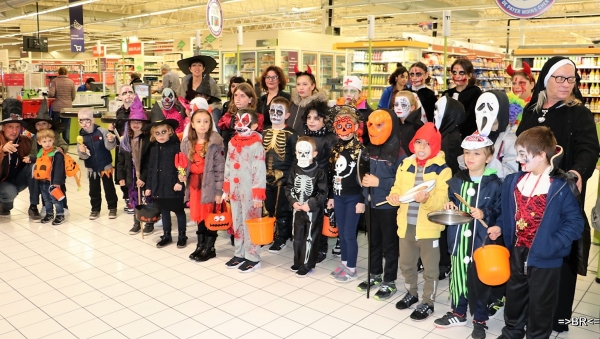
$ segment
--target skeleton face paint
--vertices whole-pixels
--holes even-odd
[[[434,123],[437,129],[439,130],[441,126],[442,120],[445,113],[445,111],[447,104],[447,97],[443,96],[436,102],[434,112]]]
[[[165,110],[169,110],[174,106],[176,97],[175,94],[172,89],[168,88],[165,88],[162,92],[161,104]]]
[[[343,91],[343,95],[346,101],[346,102],[354,100],[358,100],[360,92],[359,90],[353,87],[348,86],[344,86],[342,90]]]
[[[273,103],[270,105],[269,116],[270,114],[270,119],[273,125],[279,125],[285,122],[286,109],[285,108],[282,104]]]
[[[478,129],[480,134],[485,136],[489,136],[493,128],[492,128],[497,118],[499,111],[499,102],[497,98],[494,94],[489,92],[485,92],[479,96],[475,106],[476,121]]]
[[[306,168],[312,163],[313,157],[313,147],[309,142],[305,141],[301,141],[296,144],[296,154],[298,166],[302,168]]]
[[[252,131],[251,127],[252,121],[250,114],[246,113],[244,113],[240,116],[238,113],[235,125],[235,129],[237,133],[241,136],[246,137],[251,135]]]
[[[351,135],[355,132],[356,128],[356,125],[349,116],[339,116],[341,117],[336,117],[334,124],[336,134],[341,137],[347,137]]]
[[[394,107],[394,111],[398,117],[402,119],[406,118],[409,114],[411,110],[411,105],[409,99],[403,96],[396,96],[395,99]]]

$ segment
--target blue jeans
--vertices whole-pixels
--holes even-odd
[[[477,306],[475,310],[471,310],[473,314],[473,319],[478,322],[486,322],[489,318],[487,308],[482,304],[480,300],[477,301]],[[468,302],[467,298],[463,295],[459,297],[458,305],[451,304],[451,308],[455,311],[453,312],[462,315],[466,315],[467,310],[468,306]]]
[[[56,210],[55,216],[64,215],[64,210],[62,201],[58,201],[55,197],[51,195],[49,191],[50,187],[50,181],[39,181],[39,188],[43,198],[44,202],[44,206],[47,215],[53,215],[54,211],[53,206]]]
[[[359,195],[354,195],[342,196],[334,195],[334,208],[336,221],[338,229],[338,235],[340,242],[342,258],[342,261],[347,261],[347,267],[351,268],[355,268],[356,266],[358,251],[357,236],[357,228],[360,215],[356,213],[356,206],[358,203],[363,201],[363,197]]]
[[[30,194],[30,205],[37,205],[37,194],[36,194],[38,187],[36,180],[32,177],[32,171],[34,164],[30,164],[23,167],[16,177],[9,181],[7,180],[0,182],[0,203],[2,204],[2,208],[6,211],[12,210],[14,206],[13,204],[15,199],[19,192],[25,190],[25,188],[29,188]],[[16,169],[10,168],[11,171]]]

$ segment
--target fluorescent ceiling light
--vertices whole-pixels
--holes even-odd
[[[26,18],[34,16],[46,14],[77,6],[80,6],[98,1],[100,0],[85,0],[83,1],[76,2],[68,5],[52,8],[37,12],[29,13],[27,14],[14,17],[8,19],[0,20],[0,23],[4,23],[7,22]]]

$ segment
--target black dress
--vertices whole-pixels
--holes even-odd
[[[420,102],[425,111],[428,122],[434,122],[434,115],[435,105],[437,98],[434,91],[426,87],[424,87],[412,92],[416,92]]]
[[[151,192],[153,198],[162,210],[167,209],[171,211],[178,212],[183,211],[184,205],[185,183],[178,181],[178,173],[175,164],[175,155],[180,152],[180,143],[177,136],[173,135],[166,143],[155,143],[151,148],[148,164],[149,168],[146,186]],[[178,183],[182,185],[182,190],[176,192],[173,188]]]

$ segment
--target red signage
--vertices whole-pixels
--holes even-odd
[[[24,74],[5,74],[4,77],[4,85],[7,86],[20,86],[20,87],[24,86]]]
[[[141,55],[142,53],[142,42],[135,42],[131,43],[128,43],[127,48],[127,54],[130,55]]]
[[[93,48],[93,57],[104,57],[105,55],[105,46],[103,45],[100,46],[96,45]],[[98,48],[99,47],[101,48]]]

